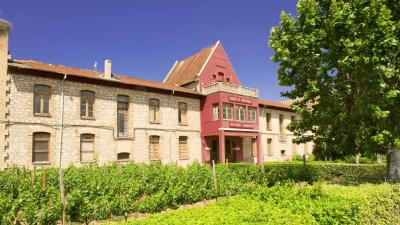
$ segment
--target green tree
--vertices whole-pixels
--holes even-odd
[[[400,1],[393,0],[300,0],[297,5],[297,17],[284,12],[280,15],[280,24],[276,27],[272,28],[269,43],[275,53],[271,60],[279,64],[278,74],[280,85],[292,87],[281,95],[295,100],[291,108],[302,116],[302,120],[295,122],[289,127],[298,137],[297,142],[313,141],[322,146],[324,142],[334,156],[341,157],[358,153],[366,154],[387,153],[391,149],[400,147]],[[309,136],[303,134],[309,131],[313,133]]]

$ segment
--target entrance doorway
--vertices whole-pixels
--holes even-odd
[[[219,153],[218,140],[214,139],[215,140],[212,140],[210,152],[210,163],[211,163],[213,159],[214,161],[215,162],[219,162]]]
[[[228,138],[225,141],[225,158],[227,162],[232,163],[236,162],[236,145],[234,141]]]

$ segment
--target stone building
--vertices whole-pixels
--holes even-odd
[[[8,33],[10,29],[6,21],[0,21],[0,169],[15,165],[29,167],[48,165],[65,167],[71,164],[80,165],[96,162],[100,164],[115,161],[133,161],[144,163],[155,161],[185,165],[195,162],[209,162],[213,160],[220,162],[255,162],[291,160],[293,154],[311,154],[312,144],[296,145],[292,144],[293,134],[286,130],[286,126],[292,119],[299,119],[290,109],[287,104],[266,101],[258,98],[258,90],[241,86],[240,82],[231,65],[220,42],[215,44],[184,60],[176,62],[163,82],[155,82],[114,74],[110,59],[104,62],[104,72],[43,63],[35,61],[11,59],[8,54]]]

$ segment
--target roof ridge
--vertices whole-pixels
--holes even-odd
[[[13,61],[18,63],[19,62],[27,62],[38,63],[46,65],[59,67],[75,69],[87,71],[97,73],[102,74],[104,73],[98,72],[100,71],[92,70],[88,69],[79,67],[69,66],[65,65],[57,64],[48,63],[40,61],[29,59],[13,59]]]

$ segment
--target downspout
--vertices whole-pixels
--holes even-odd
[[[60,193],[62,205],[62,221],[61,221],[63,225],[65,224],[65,217],[66,203],[65,199],[64,180],[64,172],[62,168],[62,156],[63,140],[64,120],[64,83],[67,77],[67,74],[64,74],[64,77],[61,84],[61,119],[60,142],[59,161],[59,177],[60,189]]]
[[[171,156],[172,152],[172,132],[174,131],[171,131],[169,137],[169,163],[173,162],[172,161],[172,154]],[[172,101],[172,97],[174,94],[174,90],[173,89],[171,95],[171,99]]]

